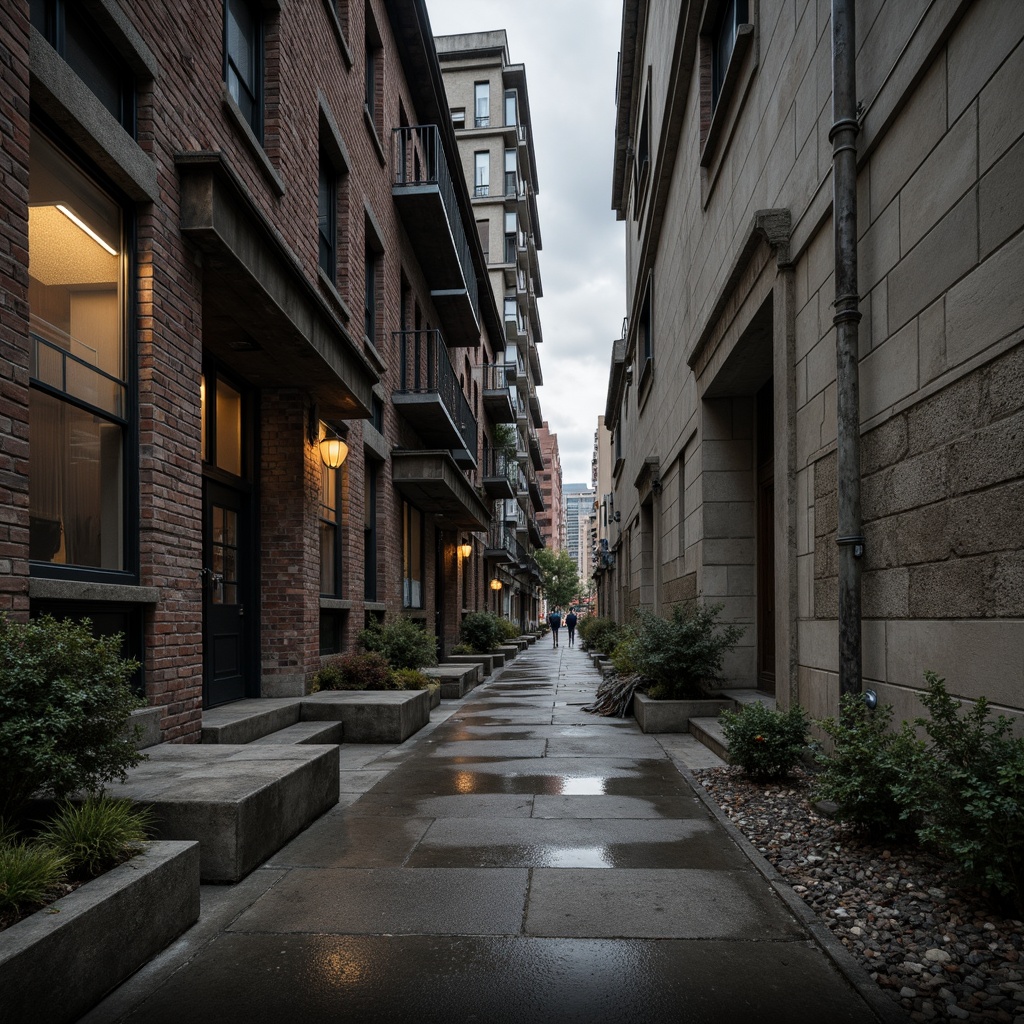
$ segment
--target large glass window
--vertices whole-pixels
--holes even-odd
[[[513,90],[506,90],[504,95],[505,111],[505,126],[512,126],[518,124],[517,109],[517,93]]]
[[[318,210],[319,265],[332,283],[336,281],[336,220],[337,198],[337,176],[333,167],[322,152],[319,159]]]
[[[712,107],[717,106],[718,101],[735,45],[740,25],[745,24],[748,19],[748,0],[726,0],[723,7],[713,35],[712,68]]]
[[[378,467],[375,462],[367,460],[365,475],[364,513],[364,599],[368,601],[377,601],[377,475]]]
[[[63,0],[31,0],[31,20],[33,24],[106,108],[128,132],[135,135],[135,85],[133,77],[118,54],[110,47],[88,18],[80,3]]]
[[[30,459],[29,466],[30,558],[46,562],[112,570],[125,569],[125,442],[129,413],[126,351],[123,225],[120,207],[35,130],[31,142],[29,192],[29,301],[31,330]]]
[[[474,156],[474,197],[485,197],[489,195],[489,183],[490,155],[488,151],[477,151]]]
[[[485,127],[489,127],[490,122],[489,109],[489,82],[476,82],[474,88],[474,123],[476,128]]]
[[[404,500],[402,506],[402,519],[403,537],[402,546],[403,568],[403,608],[422,608],[424,592],[423,584],[424,548],[424,514]]]
[[[258,139],[263,142],[263,26],[259,9],[245,0],[225,0],[225,78],[229,91]]]

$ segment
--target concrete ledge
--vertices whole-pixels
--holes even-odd
[[[725,700],[653,700],[644,694],[636,693],[633,702],[634,716],[643,733],[685,733],[690,731],[689,722],[692,717],[713,718],[721,711],[731,707],[730,702]]]
[[[509,644],[501,645],[495,649],[496,651],[504,654],[506,663],[509,661],[514,659],[519,653],[519,645],[511,643]]]
[[[728,744],[722,725],[716,717],[692,717],[689,722],[689,732],[705,746],[723,760],[729,763]]]
[[[257,698],[239,701],[220,707],[204,710],[202,718],[202,744],[245,744],[300,722],[302,697],[284,698]]]
[[[161,741],[161,709],[155,706],[137,709],[131,713],[127,726],[130,735],[132,729],[138,727],[140,731],[134,742],[137,749],[141,750],[157,744]]]
[[[481,681],[492,673],[495,667],[495,654],[473,654],[450,655],[444,664],[477,664],[481,666],[482,670]]]
[[[479,663],[472,664],[445,664],[424,668],[422,671],[431,678],[440,681],[440,691],[442,699],[460,699],[482,680],[482,668]]]
[[[429,722],[430,698],[428,690],[414,691],[324,691],[302,698],[301,718],[305,721],[343,721],[346,741],[358,743],[401,743]]]
[[[301,721],[285,728],[253,740],[253,744],[265,745],[270,744],[342,744],[344,727],[341,721]]]
[[[430,709],[432,710],[440,705],[441,697],[441,693],[440,686],[438,686],[428,690],[430,697]]]
[[[200,872],[203,882],[236,882],[265,861],[295,835],[339,801],[339,748],[335,745],[297,745],[161,744],[148,750],[148,759],[129,771],[126,782],[108,787],[112,796],[126,798],[153,809],[157,836],[170,840],[198,840],[200,847]]]
[[[144,852],[5,931],[0,946],[0,998],[4,1019],[12,1022],[36,1020],[59,1024],[74,1021],[175,939],[199,918],[200,848],[196,842],[152,842]]]
[[[516,639],[520,641],[525,641],[527,646],[531,646],[536,642],[537,638],[534,634],[525,634]]]
[[[510,660],[503,651],[493,650],[487,653],[492,660],[492,664],[494,670],[504,667],[507,660]]]

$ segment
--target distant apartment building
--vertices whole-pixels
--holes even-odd
[[[525,67],[510,62],[505,31],[440,36],[435,39],[452,123],[458,142],[462,172],[471,196],[474,230],[487,266],[491,297],[502,313],[503,330],[486,362],[469,360],[465,375],[480,379],[486,405],[497,429],[484,432],[482,480],[492,513],[484,554],[489,579],[499,581],[504,612],[524,625],[537,620],[540,612],[539,572],[532,553],[545,543],[537,517],[545,508],[539,475],[546,468],[538,431],[543,422],[537,387],[543,383],[538,345],[543,340],[537,298],[543,294],[537,253],[542,244],[536,203],[537,173]]]
[[[590,517],[593,511],[595,492],[588,484],[563,484],[563,497],[566,541],[565,548],[576,564],[578,571],[585,582],[589,577],[589,567],[590,563],[589,544]]]
[[[730,685],[776,690],[781,705],[800,703],[814,716],[836,712],[839,687],[839,562],[852,557],[862,572],[862,681],[905,718],[915,717],[925,669],[940,671],[955,694],[986,697],[1013,714],[1024,710],[1024,500],[1024,276],[1024,107],[1024,5],[994,0],[936,5],[890,0],[856,5],[856,94],[841,132],[856,132],[857,289],[837,297],[833,207],[832,26],[829,5],[762,0],[680,5],[626,0],[623,7],[612,203],[627,237],[628,325],[614,347],[605,415],[611,438],[614,507],[609,585],[617,618],[640,606],[666,612],[677,602],[721,603],[725,619],[746,626],[743,642],[724,667]],[[837,471],[838,395],[846,392],[852,364],[859,371],[859,411],[852,406],[849,433],[860,442],[859,471]],[[836,301],[842,323],[857,323],[858,354],[837,371]],[[863,528],[852,535],[839,530],[839,508],[859,479]]]
[[[198,741],[203,708],[244,698],[302,694],[324,655],[350,648],[368,620],[405,615],[436,635],[441,654],[457,640],[462,612],[490,603],[485,546],[494,508],[478,491],[490,463],[489,379],[480,368],[505,352],[506,324],[490,280],[423,0],[294,4],[207,0],[181,5],[0,0],[5,75],[0,97],[2,240],[0,326],[3,474],[0,490],[0,608],[20,619],[45,613],[91,619],[95,630],[124,633],[126,650],[142,662],[136,686],[156,711],[164,740]]]
[[[557,434],[550,432],[546,419],[538,431],[544,465],[538,475],[545,509],[537,517],[544,545],[554,551],[562,550],[565,545],[562,494],[562,475]]]
[[[593,544],[591,574],[594,581],[596,613],[602,615],[610,615],[614,606],[611,584],[615,556],[612,547],[612,534],[617,534],[613,488],[611,446],[611,437],[605,426],[605,416],[598,416],[598,426],[595,432],[592,462],[592,485],[595,490],[593,528]]]

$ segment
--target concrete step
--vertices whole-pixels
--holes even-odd
[[[422,669],[427,676],[440,682],[440,693],[441,699],[460,699],[482,680],[483,670],[479,662],[464,664],[459,663],[451,664],[447,663]]]
[[[239,701],[219,707],[203,710],[201,742],[205,744],[245,744],[299,722],[301,717],[301,698],[257,698]]]
[[[339,744],[343,742],[344,722],[320,721],[301,721],[251,741],[254,744]]]
[[[737,709],[755,703],[761,704],[773,710],[776,708],[776,700],[774,696],[763,691],[745,688],[725,688],[714,691],[711,695],[718,699],[730,700],[735,704]]]
[[[728,746],[723,729],[717,717],[689,718],[689,732],[705,746],[724,761],[728,762]]]

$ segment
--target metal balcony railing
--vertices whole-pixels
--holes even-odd
[[[456,189],[443,150],[440,134],[436,125],[420,125],[397,128],[393,134],[395,153],[395,187],[399,189],[428,185],[436,186],[446,213],[451,237],[474,310],[479,310],[478,285],[466,232],[459,208]]]
[[[474,198],[483,198],[489,196],[490,188],[489,183],[476,183],[474,186],[474,193],[473,191]]]
[[[503,363],[490,364],[485,362],[482,366],[482,387],[484,391],[508,390],[516,378],[515,368]]]
[[[520,470],[518,462],[504,451],[496,449],[486,449],[484,456],[482,469],[484,478],[497,478],[502,477],[508,480],[514,491],[518,484],[518,474]]]
[[[504,241],[504,264],[515,264],[517,257],[516,240],[514,235],[506,235]]]
[[[469,402],[461,388],[440,331],[432,330],[394,332],[393,337],[399,353],[399,379],[396,393],[424,395],[437,394],[464,441],[463,447],[470,452],[476,453],[478,425]]]
[[[513,533],[505,525],[503,520],[492,520],[488,532],[486,548],[492,551],[506,551],[510,556],[514,556],[515,552],[514,546],[516,542]]]
[[[517,197],[519,190],[518,174],[514,171],[506,171],[504,174],[504,193],[505,197]]]

